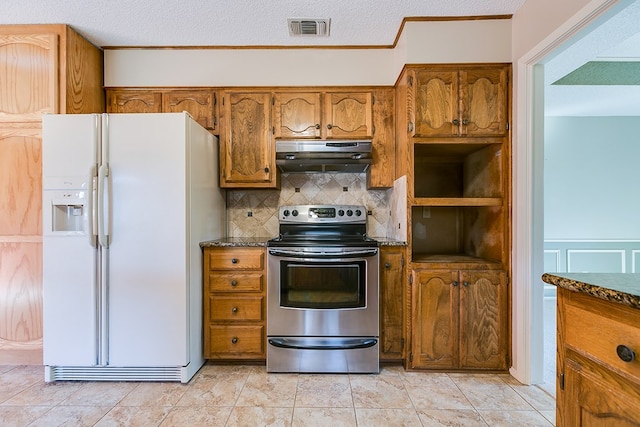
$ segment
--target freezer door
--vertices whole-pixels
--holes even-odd
[[[109,164],[107,229],[109,235],[108,264],[108,365],[113,366],[184,366],[189,362],[188,341],[188,266],[186,208],[186,114],[120,114],[108,116],[107,135],[108,145],[103,154]]]

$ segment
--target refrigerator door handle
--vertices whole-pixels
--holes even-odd
[[[98,203],[98,213],[97,217],[98,221],[98,239],[99,245],[105,248],[109,248],[109,234],[105,230],[108,225],[105,221],[105,208],[109,209],[108,202],[108,198],[105,192],[105,186],[109,177],[109,168],[108,164],[103,164],[99,167],[98,174],[98,187],[97,191]]]
[[[90,245],[93,247],[97,247],[97,207],[96,186],[97,174],[95,166],[91,168],[88,192],[88,210],[89,208],[88,221],[89,221],[88,225]]]

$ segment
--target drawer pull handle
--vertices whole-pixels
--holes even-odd
[[[231,286],[235,287],[236,285],[237,287],[237,282],[236,280],[232,280],[231,282]]]
[[[231,313],[236,313],[238,312],[238,308],[234,306],[235,307],[232,307],[231,311],[233,312]]]
[[[233,344],[237,344],[238,340],[238,338],[237,337],[233,337],[231,340],[232,345]]]
[[[233,264],[237,264],[238,263],[238,259],[236,258],[232,258],[231,261]]]
[[[617,354],[620,359],[625,362],[632,362],[635,358],[635,354],[633,350],[627,346],[623,345],[618,345],[616,349]]]

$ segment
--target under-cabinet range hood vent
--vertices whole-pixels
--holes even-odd
[[[372,145],[370,140],[315,141],[311,140],[276,140],[276,164],[281,171],[287,173],[302,173],[335,172],[361,173],[367,170],[372,161],[371,157]]]
[[[329,36],[330,19],[313,19],[291,18],[287,20],[290,36],[312,36],[325,37]]]

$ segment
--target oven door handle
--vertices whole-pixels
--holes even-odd
[[[323,342],[322,340],[318,341],[317,340],[311,341],[302,339],[282,338],[269,338],[268,343],[276,347],[292,349],[315,350],[342,350],[361,349],[373,347],[377,344],[378,340],[374,338],[351,338],[327,340]]]
[[[269,249],[269,254],[271,255],[289,257],[316,258],[344,258],[368,256],[375,256],[378,252],[377,248],[372,249],[336,252],[319,252],[301,251],[282,249]]]

